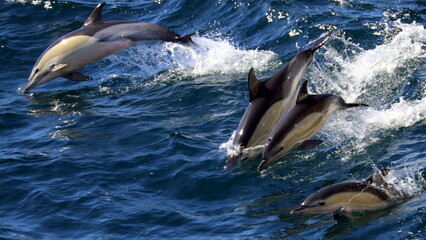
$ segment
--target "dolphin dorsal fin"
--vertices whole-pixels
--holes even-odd
[[[298,103],[302,101],[309,96],[309,94],[307,90],[307,85],[308,81],[306,81],[308,80],[304,81],[299,91],[299,92],[296,103]]]
[[[248,79],[249,90],[250,96],[250,103],[258,93],[261,88],[261,87],[265,84],[261,82],[256,78],[254,68],[251,68],[249,72]]]
[[[103,3],[98,4],[94,10],[92,12],[88,18],[83,25],[83,27],[89,26],[91,25],[100,24],[104,22],[103,18],[102,17],[102,11],[103,7],[105,4],[105,2],[101,2]]]

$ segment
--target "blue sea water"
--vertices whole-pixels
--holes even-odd
[[[152,22],[165,26],[181,34],[196,33],[193,47],[172,43],[142,42],[85,67],[80,71],[95,80],[79,83],[58,79],[41,85],[27,95],[20,93],[37,58],[57,38],[80,27],[99,1],[0,0],[0,227],[0,239],[426,239],[426,184],[424,180],[426,165],[426,3],[422,0],[393,1],[375,0],[353,1],[348,0],[310,1],[199,0],[107,1],[103,13],[106,19]],[[292,152],[259,174],[255,169],[261,158],[257,156],[241,166],[224,170],[227,152],[234,132],[248,104],[247,72],[253,66],[261,80],[269,77],[297,53],[297,49],[328,30],[334,30],[332,39],[318,51],[303,79],[310,81],[309,92],[338,94],[348,102],[366,102],[372,107],[337,112],[315,138],[325,142],[312,150]],[[368,213],[359,218],[335,221],[328,215],[290,215],[290,211],[295,208],[310,194],[333,183],[365,179],[382,167],[392,168],[392,182],[412,197],[384,211]]]

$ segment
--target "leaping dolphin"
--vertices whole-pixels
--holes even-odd
[[[385,182],[384,177],[389,173],[390,169],[386,168],[381,170],[365,181],[357,182],[347,182],[335,184],[324,188],[312,194],[304,200],[300,207],[292,211],[291,214],[333,214],[334,219],[337,219],[341,213],[350,218],[354,217],[353,212],[381,210],[387,208],[401,200],[409,198],[410,196],[395,189],[393,185]]]
[[[48,47],[38,59],[33,68],[27,84],[21,91],[26,93],[37,86],[41,84],[59,77],[63,77],[78,82],[93,79],[76,71],[88,64],[121,50],[137,42],[154,40],[185,43],[192,43],[191,34],[182,37],[178,34],[160,25],[150,23],[123,21],[105,21],[102,17],[102,10],[105,3],[103,2],[95,8],[81,28],[67,34],[56,41]]]
[[[299,49],[299,53],[294,58],[271,77],[267,80],[263,82],[258,81],[255,75],[254,68],[250,69],[248,76],[249,98],[249,104],[237,128],[233,141],[233,145],[238,149],[237,153],[228,154],[227,167],[242,159],[241,158],[241,149],[248,148],[264,144],[268,136],[272,129],[278,121],[295,103],[295,99],[297,92],[297,87],[301,78],[313,59],[315,51],[327,42],[331,35],[331,31],[322,35],[317,39],[311,42],[303,48]]]
[[[259,171],[263,170],[268,164],[280,158],[293,150],[303,150],[312,148],[322,143],[322,140],[310,140],[315,134],[319,132],[336,110],[362,106],[367,106],[369,105],[355,103],[348,104],[339,96],[328,94],[324,94],[310,95],[307,90],[307,81],[305,81],[301,87],[298,95],[296,105],[280,119],[270,134],[267,142],[263,150],[263,159],[258,168]]]

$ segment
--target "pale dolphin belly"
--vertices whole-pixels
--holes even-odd
[[[369,192],[359,192],[344,192],[336,194],[330,197],[326,200],[329,205],[316,213],[322,213],[326,214],[335,212],[341,209],[345,209],[347,211],[367,211],[380,210],[389,207],[390,203],[387,201],[385,201],[376,195],[372,194]]]
[[[280,158],[295,149],[298,145],[304,141],[312,138],[325,124],[329,118],[329,115],[325,114],[321,112],[317,112],[311,114],[295,125],[291,131],[274,147],[274,149],[282,147],[282,149],[273,156],[270,161],[273,161]]]
[[[48,65],[59,62],[62,64],[68,64],[65,68],[68,72],[72,72],[78,70],[86,65],[125,48],[132,44],[133,42],[126,40],[120,40],[108,42],[108,41],[103,42],[93,37],[85,35],[78,35],[68,38],[66,38],[48,50],[41,60],[41,64],[46,64]]]
[[[260,121],[256,129],[252,135],[247,145],[247,148],[265,144],[267,140],[270,133],[282,116],[295,105],[294,97],[291,99],[287,98],[273,104],[263,116]]]

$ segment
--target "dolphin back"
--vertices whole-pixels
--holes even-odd
[[[115,21],[105,21],[102,16],[102,12],[105,2],[102,2],[94,9],[83,25],[81,30],[76,32],[80,34],[92,35],[102,41],[112,41],[129,40],[134,42],[156,40],[162,41],[186,43],[192,43],[191,37],[193,34],[182,36],[167,28],[157,24],[141,22]]]

